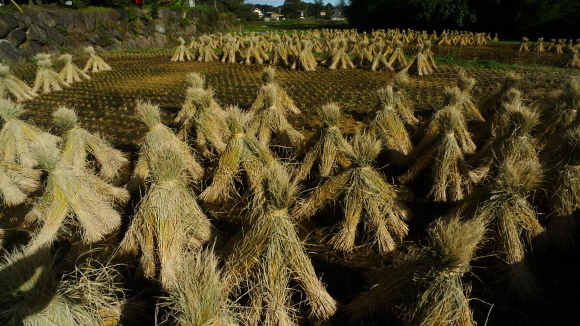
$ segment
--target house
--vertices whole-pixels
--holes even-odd
[[[300,19],[305,19],[305,10],[298,10],[295,12],[295,16]]]
[[[332,22],[333,21],[338,21],[345,20],[347,19],[343,16],[342,11],[335,10],[331,17]]]
[[[265,12],[263,16],[264,21],[279,21],[281,18],[282,20],[283,15],[280,14],[275,12]]]
[[[320,17],[326,17],[327,15],[326,11],[321,11],[319,14]]]
[[[261,18],[262,20],[263,15],[264,15],[262,11],[260,9],[256,8],[254,8],[253,11],[253,13],[258,15],[260,20]]]

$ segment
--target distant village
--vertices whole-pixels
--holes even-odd
[[[291,17],[287,15],[282,14],[282,7],[273,7],[269,6],[270,11],[266,11],[260,8],[254,8],[253,11],[254,14],[258,15],[259,20],[268,21],[277,21],[289,19],[313,19],[313,18],[330,20],[335,21],[339,21],[346,20],[341,9],[335,8],[313,12],[306,10],[299,10],[295,11]]]

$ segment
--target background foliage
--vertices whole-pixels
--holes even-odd
[[[345,8],[345,14],[354,27],[363,29],[382,28],[392,28],[435,29],[439,30],[444,29],[474,30],[497,33],[504,38],[519,38],[523,36],[553,38],[580,38],[580,1],[576,0],[429,0],[351,0],[350,5]]]

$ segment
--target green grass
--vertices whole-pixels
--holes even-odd
[[[79,12],[84,14],[96,12],[109,12],[116,9],[105,7],[93,6],[89,6],[76,10]]]
[[[336,22],[324,20],[302,19],[289,19],[291,20],[269,21],[270,22],[262,21],[252,21],[248,22],[243,25],[243,30],[247,32],[256,32],[279,31],[304,30],[328,28],[329,29],[343,29],[348,27],[347,22]]]

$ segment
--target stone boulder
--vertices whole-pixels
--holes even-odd
[[[26,33],[24,30],[20,29],[15,29],[10,32],[6,38],[6,40],[12,44],[13,46],[17,47],[21,44],[26,40]]]
[[[43,50],[42,45],[34,41],[30,40],[27,41],[20,46],[20,48],[22,51],[30,56],[33,56],[39,53],[43,52]]]
[[[164,21],[160,20],[155,20],[153,24],[154,30],[154,31],[158,33],[164,34],[166,33],[166,29]]]
[[[46,30],[47,35],[48,39],[53,41],[56,44],[60,46],[62,46],[64,43],[64,35],[57,30],[56,28],[52,27],[47,27]]]
[[[38,14],[39,18],[46,27],[53,27],[57,26],[59,20],[57,16],[49,12],[42,12]]]
[[[136,48],[139,49],[147,49],[151,48],[151,44],[148,39],[143,36],[144,35],[139,35],[135,40]]]
[[[5,40],[0,40],[0,61],[4,61],[6,63],[17,62],[22,61],[25,59],[23,57],[14,45],[13,45],[9,42]]]
[[[34,24],[31,24],[26,33],[27,34],[27,38],[29,41],[33,41],[38,43],[44,46],[47,42],[47,33],[45,29],[41,27]]]
[[[20,27],[18,28],[27,29],[33,24],[37,26],[44,27],[44,23],[41,20],[37,14],[31,13],[22,13],[17,16],[19,26]]]
[[[18,28],[19,24],[18,25],[18,20],[14,15],[8,14],[1,14],[0,17],[0,38],[5,36],[9,34],[14,29]]]
[[[153,48],[159,49],[164,47],[167,41],[167,37],[163,34],[159,33],[153,33],[148,39],[151,46]]]

